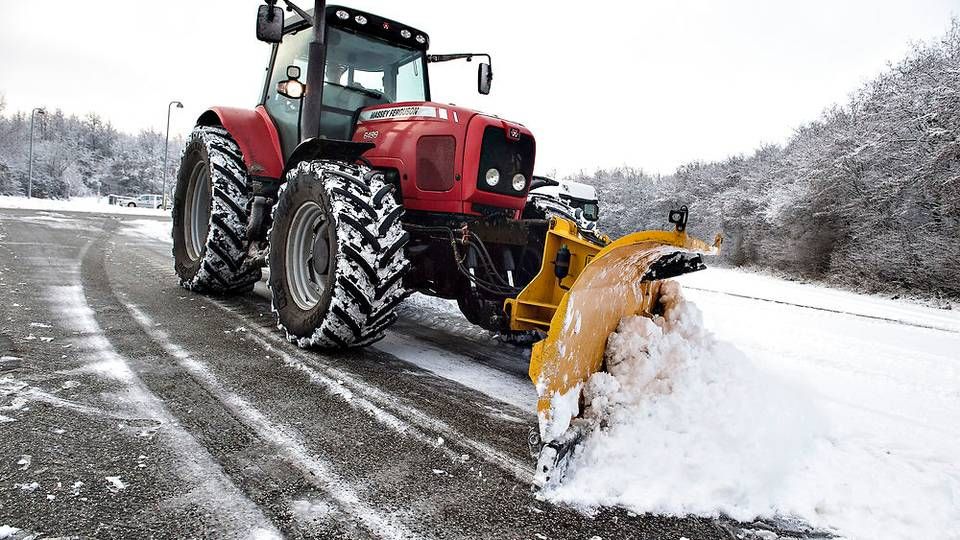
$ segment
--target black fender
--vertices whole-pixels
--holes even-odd
[[[360,159],[365,152],[375,147],[374,143],[317,138],[311,138],[301,142],[291,154],[284,167],[283,178],[301,162],[323,159],[328,160],[342,161],[348,163],[352,163]]]

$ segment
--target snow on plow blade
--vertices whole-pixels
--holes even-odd
[[[582,386],[592,374],[602,369],[607,338],[626,315],[654,315],[658,309],[660,281],[704,268],[701,255],[717,254],[721,240],[719,235],[712,246],[684,233],[685,213],[683,222],[675,231],[645,231],[632,233],[602,247],[577,234],[576,224],[558,217],[552,221],[546,239],[544,260],[539,274],[516,298],[507,300],[506,305],[514,330],[542,330],[547,338],[533,345],[528,373],[538,392],[539,442],[542,446],[537,474],[541,483],[548,467],[561,460],[579,437],[570,422],[580,414],[580,398]]]

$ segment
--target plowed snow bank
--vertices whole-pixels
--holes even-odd
[[[550,499],[590,508],[605,505],[622,506],[641,513],[723,515],[746,521],[759,517],[796,516],[818,527],[832,527],[853,538],[958,538],[960,483],[954,467],[915,455],[899,455],[895,449],[875,448],[837,437],[827,417],[814,406],[811,389],[792,384],[757,368],[737,349],[716,339],[703,326],[699,309],[684,300],[676,283],[664,286],[666,310],[663,318],[627,317],[609,339],[607,357],[609,373],[596,373],[586,384],[585,395],[591,406],[587,414],[598,426],[581,444],[571,462],[564,485],[550,487],[543,493]]]

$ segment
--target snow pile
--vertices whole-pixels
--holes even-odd
[[[763,372],[733,346],[717,341],[704,327],[699,309],[684,300],[676,283],[668,282],[663,289],[666,310],[663,318],[630,317],[623,319],[617,331],[609,337],[607,359],[609,373],[596,373],[587,383],[584,394],[588,404],[587,416],[596,426],[575,452],[563,484],[546,488],[545,497],[587,508],[617,505],[641,513],[716,516],[722,514],[744,522],[760,518],[795,517],[817,527],[832,528],[852,538],[960,538],[960,474],[948,463],[919,463],[895,454],[895,449],[875,448],[861,441],[837,439],[833,427],[813,403],[812,392]]]

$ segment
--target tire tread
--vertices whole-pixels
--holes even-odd
[[[372,173],[368,167],[320,160],[302,163],[289,172],[281,194],[301,182],[320,182],[324,193],[333,209],[332,223],[336,226],[338,242],[335,279],[329,284],[333,288],[328,308],[309,335],[296,335],[284,326],[277,308],[278,324],[290,341],[304,347],[340,348],[364,346],[383,338],[386,330],[396,319],[395,309],[408,294],[402,287],[402,279],[410,267],[403,250],[410,237],[403,229],[400,219],[403,209],[394,198],[385,196],[391,190],[383,183],[382,175]],[[271,243],[276,246],[282,241],[271,236]],[[275,213],[273,223],[279,223]],[[285,206],[278,203],[275,210]],[[276,285],[271,281],[271,289]]]

